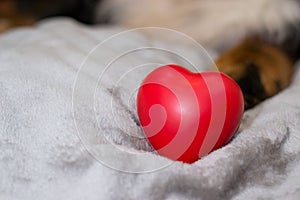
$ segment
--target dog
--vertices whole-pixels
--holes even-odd
[[[130,28],[150,26],[162,27],[174,29],[189,35],[205,47],[215,49],[221,54],[215,61],[218,69],[233,78],[240,86],[244,95],[245,109],[250,109],[264,100],[273,96],[289,86],[291,82],[294,69],[294,64],[300,56],[300,0],[254,0],[250,1],[232,0],[148,0],[67,0],[63,1],[57,0],[1,0],[0,5],[0,32],[16,26],[31,25],[42,19],[54,16],[69,16],[81,22],[88,24],[118,24]]]

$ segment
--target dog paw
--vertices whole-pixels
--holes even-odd
[[[293,62],[281,51],[279,47],[274,46],[257,38],[251,38],[243,41],[241,43],[225,52],[216,60],[216,64],[219,70],[233,78],[240,86],[244,95],[245,110],[251,108],[268,98],[273,96],[290,85],[293,69]]]

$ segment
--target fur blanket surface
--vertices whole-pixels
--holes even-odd
[[[109,26],[87,27],[65,18],[42,21],[37,27],[15,29],[0,36],[0,199],[11,200],[44,200],[67,199],[77,200],[136,199],[201,199],[206,200],[243,199],[300,199],[300,70],[297,66],[293,81],[290,87],[274,97],[245,112],[239,131],[228,144],[192,164],[171,161],[156,154],[143,137],[135,111],[135,99],[136,91],[145,75],[158,66],[169,63],[176,63],[192,69],[204,70],[212,64],[211,59],[204,50],[190,38],[170,30],[153,28],[128,31],[121,27]],[[214,56],[214,50],[209,50],[209,55]]]

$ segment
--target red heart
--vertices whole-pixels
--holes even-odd
[[[175,160],[191,163],[195,161],[227,143],[237,130],[239,126],[244,110],[244,104],[242,92],[238,84],[226,75],[219,72],[213,72],[193,73],[182,67],[175,65],[167,65],[156,69],[145,78],[138,92],[137,99],[137,110],[140,122],[146,137],[155,150],[161,155],[169,158]]]

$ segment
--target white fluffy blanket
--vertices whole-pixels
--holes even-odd
[[[169,48],[177,50],[185,58],[198,66],[206,66],[208,62],[197,47],[175,38],[160,40],[142,31],[121,35],[116,39],[100,45],[93,51],[85,62],[83,62],[90,51],[98,44],[123,29],[115,27],[84,27],[66,19],[59,19],[44,22],[35,28],[17,29],[0,36],[0,199],[47,200],[70,199],[74,200],[125,199],[283,199],[300,199],[300,77],[300,69],[296,70],[292,85],[286,90],[245,113],[240,130],[230,143],[191,165],[178,162],[172,162],[153,153],[141,134],[136,117],[134,106],[134,95],[140,81],[152,69],[158,64],[173,63],[188,65],[185,60],[165,50]],[[144,48],[140,52],[139,47],[156,47]]]

